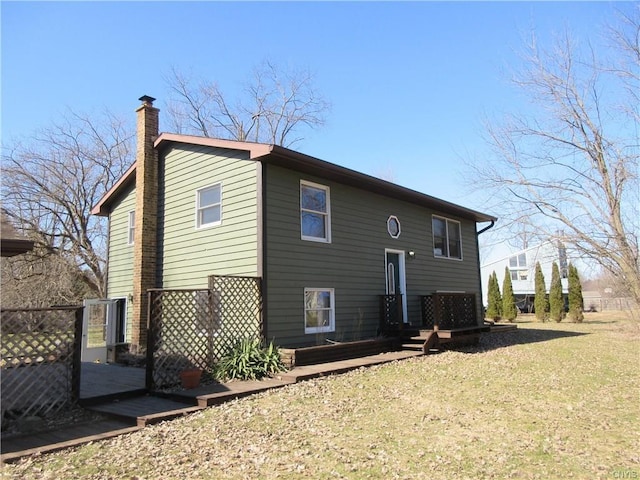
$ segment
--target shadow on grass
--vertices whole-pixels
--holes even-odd
[[[558,339],[589,335],[589,333],[555,330],[545,330],[522,328],[515,330],[497,333],[483,334],[478,345],[472,346],[461,346],[454,349],[464,353],[481,353],[492,350],[518,345],[546,342]]]

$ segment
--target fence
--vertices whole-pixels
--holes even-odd
[[[434,294],[421,297],[422,313],[422,323],[424,327],[431,328],[437,325],[439,329],[446,330],[477,326],[477,319],[475,295],[471,294],[457,293],[434,293]]]
[[[249,277],[210,276],[208,289],[186,290],[149,290],[149,315],[147,355],[147,388],[151,390],[173,387],[179,383],[181,371],[192,368],[202,369],[206,374],[212,371],[215,365],[236,342],[245,337],[262,337],[262,291],[260,278]]]
[[[616,297],[584,297],[584,301],[583,303],[585,311],[598,311],[621,310],[631,310],[637,307],[632,298]]]
[[[4,309],[0,311],[1,345],[0,365],[1,373],[1,404],[3,427],[9,422],[30,416],[47,416],[76,406],[79,398],[80,386],[80,364],[82,329],[82,307],[57,307],[46,309]]]

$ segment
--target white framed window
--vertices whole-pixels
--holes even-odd
[[[203,188],[196,191],[196,228],[205,228],[221,224],[221,209],[222,185],[220,183]]]
[[[462,260],[461,231],[461,227],[460,222],[442,217],[432,216],[432,225],[434,248],[434,256],[439,257]]]
[[[513,281],[526,281],[528,278],[528,274],[526,254],[522,253],[520,254],[509,258],[509,267],[511,279]]]
[[[300,182],[300,210],[301,232],[301,238],[305,240],[328,243],[331,243],[330,200],[330,192],[329,187],[304,181]]]
[[[331,332],[335,331],[335,296],[333,288],[304,288],[304,307],[305,329],[305,334],[319,333],[324,332]]]
[[[133,210],[129,212],[128,219],[128,227],[127,231],[128,239],[128,245],[133,245],[134,243],[135,229],[135,210]]]
[[[390,236],[395,239],[399,238],[401,231],[401,226],[399,220],[395,215],[390,215],[387,221],[387,230]]]

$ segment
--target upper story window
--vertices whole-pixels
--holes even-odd
[[[335,331],[335,310],[334,289],[330,288],[305,288],[304,293],[305,325],[305,334],[313,333],[330,332]]]
[[[461,229],[460,222],[442,217],[432,216],[432,222],[434,249],[434,256],[455,259],[462,259],[461,237]]]
[[[135,210],[129,212],[128,219],[128,245],[133,245],[134,243],[135,227]]]
[[[302,181],[300,185],[301,237],[304,240],[330,243],[331,239],[330,234],[330,194],[329,187],[308,182]]]
[[[214,185],[197,190],[196,195],[196,228],[203,228],[221,224],[221,184],[216,184]]]
[[[517,255],[516,255],[509,258],[509,268],[511,279],[515,281],[528,279],[528,272],[526,254],[522,253]]]
[[[514,256],[510,257],[509,260],[509,267],[512,268],[518,268],[518,267],[522,268],[527,267],[526,255],[525,253],[521,253],[521,254]]]
[[[400,223],[398,219],[395,215],[390,215],[387,221],[387,229],[390,236],[395,239],[399,238],[401,232],[401,228]]]

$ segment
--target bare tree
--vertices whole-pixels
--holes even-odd
[[[94,295],[105,296],[106,227],[103,218],[90,215],[90,210],[133,161],[133,129],[108,112],[96,118],[69,111],[60,121],[2,152],[2,172],[3,208],[13,223],[34,241],[38,268],[46,264],[65,270],[72,264],[77,270],[76,278],[80,278]],[[62,257],[60,261],[43,262],[42,258],[50,255]],[[22,274],[14,278],[23,278]]]
[[[77,305],[85,298],[95,293],[91,289],[83,277],[82,271],[66,257],[48,253],[37,247],[34,251],[0,260],[1,269],[0,278],[0,304],[4,308],[40,308],[55,305]]]
[[[172,128],[175,132],[244,141],[249,141],[275,144],[288,147],[303,139],[300,132],[305,128],[318,128],[326,122],[324,117],[330,107],[328,103],[313,85],[313,77],[308,71],[298,70],[282,70],[270,62],[265,62],[253,70],[253,80],[244,86],[242,98],[233,103],[215,82],[204,80],[196,81],[173,69],[167,81],[174,96],[168,104],[168,111]]]
[[[546,50],[533,39],[527,50],[523,69],[512,81],[531,101],[531,110],[509,115],[503,123],[487,125],[487,137],[495,155],[473,166],[478,185],[489,190],[499,205],[499,215],[507,227],[524,226],[541,237],[559,239],[583,258],[593,261],[622,280],[628,287],[629,293],[640,305],[640,271],[638,249],[640,230],[638,103],[640,56],[640,21],[638,8],[634,13],[626,16],[618,27],[610,30],[607,38],[614,43],[603,50],[584,42],[581,49],[567,33],[557,39],[552,49]]]

